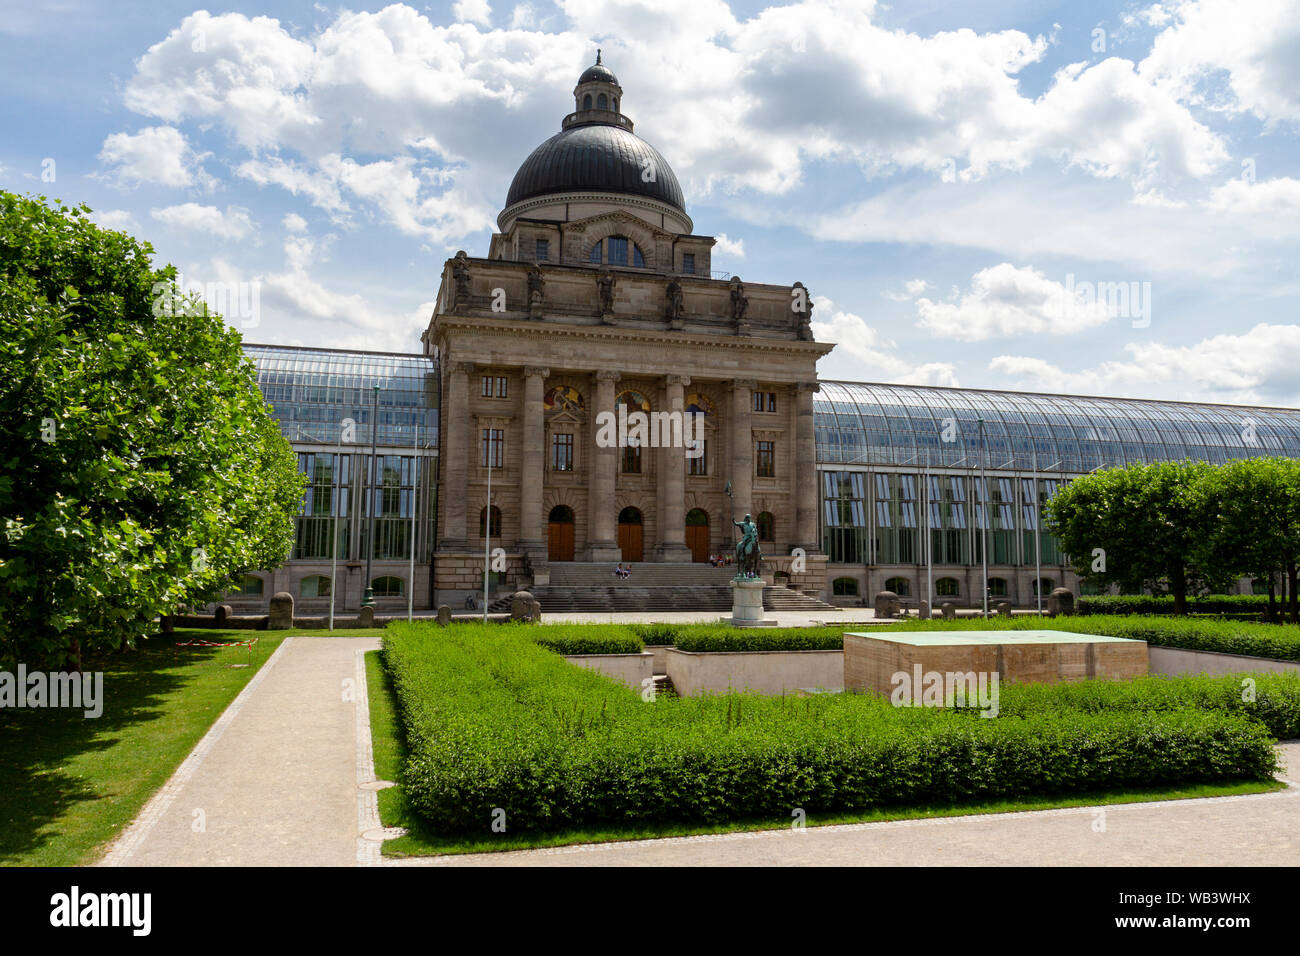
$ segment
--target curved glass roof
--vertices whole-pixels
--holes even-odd
[[[1105,466],[1189,459],[1217,462],[1257,456],[1300,457],[1300,410],[983,390],[823,381],[814,403],[817,461],[826,464],[883,464],[943,467],[978,467],[980,463],[980,418],[984,423],[986,455],[984,463],[987,469],[1038,470],[1083,473]]]
[[[412,447],[418,438],[421,447],[436,446],[438,425],[436,363],[423,355],[335,350],[246,344],[243,351],[255,364],[257,382],[280,424],[281,434],[293,442],[333,444],[339,440],[344,418],[356,422],[354,444],[367,446],[371,439],[371,417],[374,400],[373,387],[379,385],[377,445]]]

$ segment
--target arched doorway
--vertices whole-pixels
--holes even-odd
[[[707,513],[701,509],[696,508],[689,511],[686,517],[686,543],[691,552],[693,561],[703,563],[709,560],[709,518]]]
[[[548,561],[574,561],[574,513],[570,507],[559,505],[551,509],[548,516]]]
[[[639,562],[643,560],[643,521],[641,512],[636,507],[625,507],[618,515],[618,544],[621,550],[622,560],[626,562]]]

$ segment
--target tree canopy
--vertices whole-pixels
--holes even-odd
[[[302,487],[294,456],[262,397],[237,335],[221,318],[179,296],[173,267],[153,268],[151,245],[94,225],[86,209],[0,191],[0,519],[0,659],[59,665],[78,660],[83,649],[120,647],[147,633],[152,619],[230,588],[246,570],[278,566],[289,554]]]

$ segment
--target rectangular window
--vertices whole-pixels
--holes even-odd
[[[508,379],[505,377],[496,377],[496,398],[507,398],[507,383]]]
[[[482,435],[480,463],[482,467],[501,468],[503,461],[503,429],[482,429]]]
[[[622,451],[622,473],[627,474],[640,474],[642,469],[641,466],[641,448],[638,446],[625,446]]]
[[[776,404],[776,392],[767,392],[767,412],[776,412],[777,409]]]
[[[752,409],[756,412],[763,412],[765,406],[764,393],[755,390],[752,394]]]
[[[695,274],[695,255],[691,253],[684,253],[682,271],[685,274]]]
[[[535,247],[535,259],[540,262],[549,261],[549,240],[545,239],[537,239]]]
[[[771,441],[758,441],[757,445],[756,464],[756,475],[760,477],[775,477],[775,443]]]
[[[493,377],[485,375],[481,377],[481,397],[486,397],[491,398],[493,395]]]
[[[776,412],[776,392],[766,392],[756,391],[752,393],[753,399],[753,411],[758,412]]]
[[[703,448],[703,453],[696,457],[687,457],[689,476],[708,476],[708,470],[707,464],[708,458],[708,440],[702,440]]]
[[[552,436],[552,470],[568,472],[573,470],[574,435],[570,433],[557,433]]]

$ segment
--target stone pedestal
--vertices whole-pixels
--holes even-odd
[[[268,630],[292,629],[293,625],[294,599],[291,593],[285,592],[277,592],[269,601]]]
[[[764,582],[760,579],[745,580],[733,579],[731,583],[733,591],[733,609],[730,623],[737,627],[776,626],[777,620],[764,618],[763,596]]]

